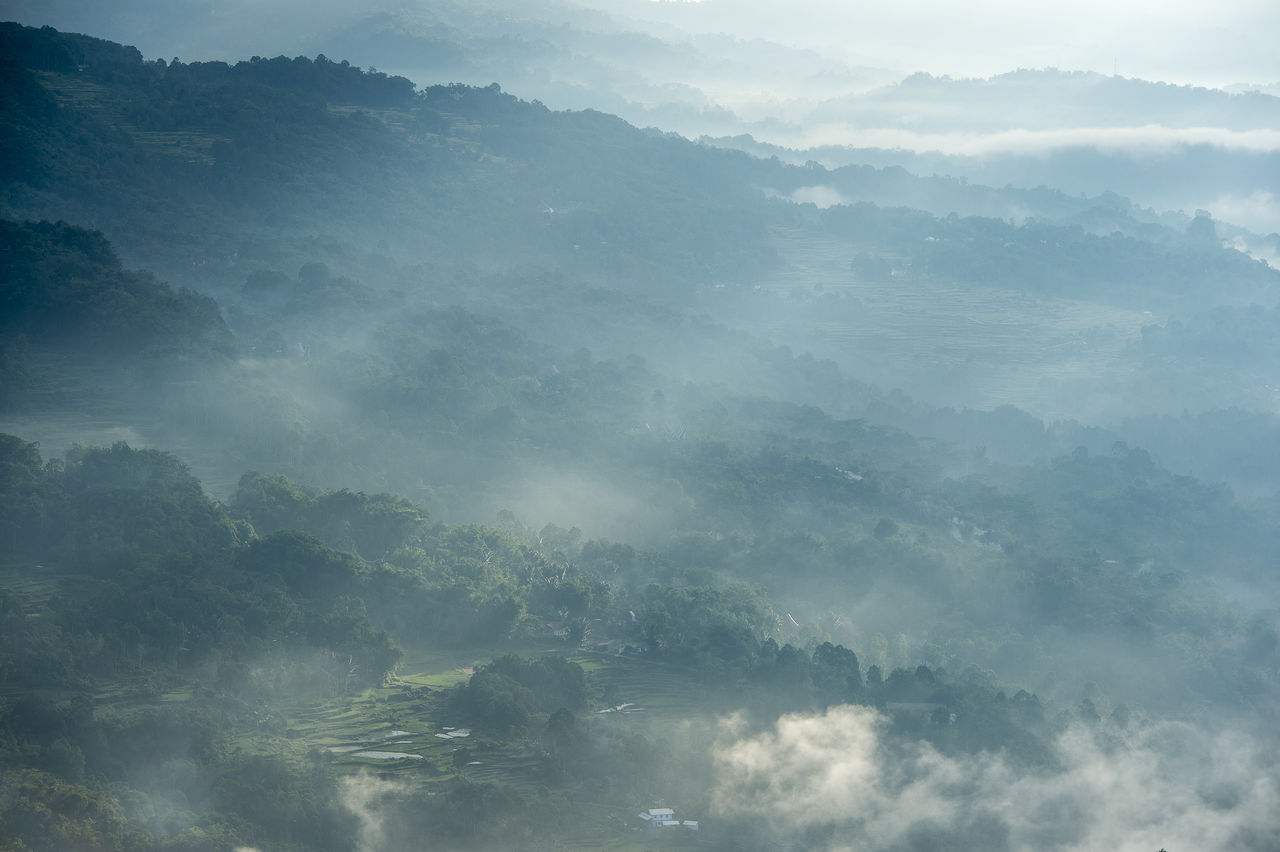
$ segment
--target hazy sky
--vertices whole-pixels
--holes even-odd
[[[1020,67],[1089,70],[1187,84],[1275,83],[1280,80],[1280,52],[1275,41],[1280,32],[1280,0],[934,0],[860,1],[834,0],[580,0],[584,3],[697,31],[726,32],[810,46],[849,63],[956,76],[988,76]]]
[[[918,71],[955,76],[989,76],[1022,67],[1096,71],[1182,84],[1221,86],[1240,83],[1280,84],[1280,52],[1275,43],[1280,27],[1280,0],[863,0],[488,0],[487,4],[517,17],[538,17],[549,6],[584,6],[657,23],[669,34],[673,28],[694,33],[725,33],[809,47],[850,65],[885,68],[905,74]],[[227,0],[214,6],[194,0],[134,0],[118,3],[121,15],[107,14],[111,1],[95,4],[61,0],[0,0],[0,18],[74,28],[92,20],[98,35],[120,39],[148,50],[144,32],[162,8],[157,32],[179,28],[186,7],[201,26],[232,23],[249,6],[277,50],[290,50],[299,36],[324,30],[336,18],[356,18],[380,8],[431,6],[433,0],[410,0],[400,3],[323,0]]]

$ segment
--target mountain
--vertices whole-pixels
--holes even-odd
[[[793,164],[634,126],[602,111],[558,111],[488,85],[426,85],[329,57],[162,62],[101,38],[1,24],[0,373],[0,837],[15,849],[341,849],[634,848],[699,841],[728,848],[965,848],[1274,847],[1278,682],[1275,491],[1276,269],[1225,244],[1226,226],[1207,215],[1168,217],[1113,193],[1084,198],[860,165]]]
[[[1276,98],[1262,86],[1211,88],[1126,76],[1009,64],[1017,70],[958,77],[909,71],[915,43],[940,39],[949,56],[964,39],[947,39],[929,28],[914,28],[881,44],[868,42],[896,16],[814,8],[806,16],[772,21],[768,10],[742,8],[735,17],[713,5],[539,0],[462,3],[428,0],[391,7],[283,2],[263,4],[184,2],[176,5],[130,0],[105,13],[75,2],[10,3],[11,15],[24,22],[109,35],[154,55],[204,59],[276,54],[337,56],[407,77],[420,86],[445,81],[484,87],[498,80],[507,92],[560,109],[598,108],[640,126],[656,126],[691,137],[751,137],[763,143],[818,153],[797,155],[799,163],[898,165],[918,174],[946,174],[991,186],[1050,187],[1071,195],[1116,192],[1142,206],[1192,215],[1197,208],[1261,235],[1280,230],[1276,205]],[[817,27],[805,37],[796,21],[825,20],[834,28],[863,24],[869,28],[845,45]],[[991,41],[1000,27],[979,27],[967,39],[995,48],[993,56],[1023,52]],[[1083,26],[1078,15],[1068,15],[1067,29]],[[1239,32],[1236,43],[1256,42],[1251,33]]]

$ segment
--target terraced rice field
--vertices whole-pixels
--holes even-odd
[[[250,735],[241,742],[242,748],[274,751],[288,750],[300,756],[312,748],[324,750],[338,771],[353,772],[368,771],[418,784],[433,785],[460,777],[472,782],[500,783],[533,794],[546,786],[540,751],[529,742],[498,740],[481,731],[466,730],[448,709],[447,690],[467,680],[474,667],[511,650],[526,656],[565,651],[563,644],[456,652],[410,652],[397,677],[383,687],[328,701],[300,702],[286,709],[287,736]],[[690,718],[706,689],[680,670],[639,657],[619,656],[583,650],[569,655],[586,669],[594,703],[588,724],[635,726],[646,731]],[[633,810],[597,802],[573,801],[578,820],[564,848],[574,850],[611,850],[635,852],[646,849],[695,847],[705,838],[684,831],[660,838],[648,832],[630,830],[636,822]],[[602,704],[603,695],[611,696],[611,704]]]
[[[200,165],[212,165],[217,161],[212,152],[219,138],[208,134],[183,131],[143,131],[131,125],[120,125],[133,139],[137,144],[154,152],[176,157],[189,163]]]
[[[34,75],[54,97],[61,106],[73,109],[101,110],[107,118],[118,117],[123,111],[123,103],[113,98],[108,88],[84,79],[77,74],[48,71],[34,71]]]

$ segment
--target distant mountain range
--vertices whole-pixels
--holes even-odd
[[[692,35],[633,17],[560,0],[462,3],[443,0],[384,8],[331,3],[170,3],[130,0],[103,7],[67,1],[8,3],[15,20],[104,35],[141,48],[146,55],[191,59],[322,54],[407,77],[419,85],[454,82],[485,86],[497,81],[507,92],[558,109],[595,109],[692,138],[750,139],[795,150],[799,161],[814,158],[830,166],[857,163],[901,166],[913,172],[947,174],[990,185],[1049,186],[1072,194],[1116,191],[1145,206],[1191,213],[1199,207],[1261,234],[1280,230],[1280,98],[1267,91],[1226,91],[1066,70],[1019,70],[984,79],[959,79],[851,65],[807,50],[726,35]]]

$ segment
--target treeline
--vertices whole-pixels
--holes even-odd
[[[82,229],[63,222],[18,223],[0,220],[0,342],[20,337],[31,343],[50,343],[89,355],[209,358],[230,352],[233,345],[216,303],[208,297],[169,286],[146,273],[124,269],[111,246],[100,232]]]
[[[1088,697],[1073,707],[1054,706],[1027,692],[1006,693],[989,672],[971,667],[957,673],[922,665],[885,671],[873,664],[864,673],[854,652],[826,641],[809,651],[769,639],[744,645],[744,653],[710,666],[707,661],[678,663],[665,655],[655,669],[655,660],[637,659],[622,665],[651,669],[650,674],[632,673],[636,684],[654,677],[699,685],[697,706],[680,725],[644,725],[647,693],[627,678],[594,685],[594,702],[585,701],[583,668],[560,657],[521,658],[510,654],[480,668],[454,692],[449,705],[454,718],[467,723],[480,738],[473,748],[457,748],[453,757],[460,768],[473,758],[481,765],[492,759],[491,737],[524,743],[524,752],[538,758],[528,778],[550,786],[557,795],[626,810],[653,789],[661,789],[687,813],[709,816],[713,745],[723,733],[716,714],[734,713],[734,724],[745,730],[768,728],[784,712],[820,712],[835,705],[856,704],[877,708],[886,719],[883,735],[903,745],[926,740],[946,756],[996,752],[1023,770],[1048,771],[1055,767],[1054,739],[1069,726],[1083,724],[1115,736],[1140,720],[1124,705],[1101,710]],[[515,809],[509,802],[500,806],[503,812]]]
[[[244,733],[284,734],[275,701],[284,696],[337,697],[381,682],[401,655],[384,624],[408,638],[443,637],[449,642],[499,641],[518,623],[523,593],[507,563],[518,555],[526,578],[528,550],[494,530],[441,528],[403,500],[345,492],[312,493],[281,479],[248,474],[229,510],[210,500],[183,464],[170,454],[127,447],[79,448],[46,464],[34,445],[6,435],[0,441],[0,535],[5,545],[5,589],[0,595],[0,829],[6,849],[219,850],[248,844],[281,850],[353,848],[357,826],[324,759],[252,756],[232,746]],[[562,661],[537,668],[560,673],[556,705],[584,706],[582,671]],[[544,590],[538,600],[546,606],[590,599],[591,586],[576,584],[573,594]],[[492,666],[492,677],[527,681],[530,668],[509,660]],[[381,555],[393,549],[399,562],[365,562],[358,551]],[[307,526],[329,532],[337,551],[303,531]],[[524,808],[523,799],[495,791],[502,801]],[[496,601],[488,616],[474,608]]]
[[[79,842],[100,849],[220,849],[250,843],[277,849],[343,849],[354,844],[355,821],[338,802],[344,795],[321,758],[250,756],[231,745],[248,731],[277,736],[287,733],[275,705],[284,696],[336,697],[379,683],[400,657],[399,641],[491,644],[523,629],[542,637],[545,617],[561,617],[641,635],[623,608],[627,590],[594,579],[588,567],[569,566],[561,546],[595,561],[644,558],[610,544],[578,545],[575,531],[542,530],[542,551],[518,540],[527,532],[508,519],[509,531],[435,524],[420,509],[389,495],[312,491],[275,477],[247,473],[227,508],[210,500],[183,464],[170,454],[127,447],[78,448],[46,464],[34,445],[6,435],[0,445],[0,534],[6,543],[5,590],[0,597],[0,750],[4,764],[0,832],[19,849],[60,849]],[[535,720],[587,710],[589,697],[582,668],[559,657],[525,660],[508,655],[485,667],[457,697],[455,710],[503,734],[522,731]],[[449,788],[446,798],[488,809],[494,822],[533,808],[534,802],[499,787],[462,785]],[[733,612],[733,597],[682,589],[701,603],[700,617]],[[461,847],[489,836],[477,824],[446,820]],[[555,825],[536,819],[520,830],[544,840]],[[304,531],[309,528],[325,534],[333,548]]]
[[[1262,619],[1249,626],[1191,596],[1198,586],[1168,569],[1167,553],[1151,566],[1094,555],[1054,560],[1019,547],[1015,535],[1053,542],[1038,509],[969,480],[945,499],[966,509],[957,544],[989,554],[1008,582],[954,573],[946,548],[931,538],[930,513],[880,521],[834,548],[837,518],[790,533],[769,518],[781,509],[742,490],[756,537],[687,535],[654,553],[552,527],[534,533],[506,514],[499,529],[438,524],[409,502],[386,495],[307,489],[276,475],[246,474],[226,508],[210,501],[182,463],[169,454],[126,447],[80,448],[47,464],[32,444],[6,437],[0,479],[4,538],[12,555],[0,655],[8,753],[18,768],[6,781],[38,795],[61,796],[67,784],[94,791],[124,771],[124,754],[98,742],[129,743],[161,726],[201,725],[207,742],[198,762],[232,774],[247,765],[222,749],[228,732],[258,725],[282,734],[281,722],[258,717],[255,709],[284,691],[336,696],[381,680],[399,658],[397,643],[486,644],[512,637],[546,637],[550,618],[573,627],[565,648],[608,638],[633,658],[698,680],[710,701],[749,707],[762,718],[852,701],[882,708],[902,737],[926,737],[945,750],[1003,750],[1022,761],[1043,766],[1050,737],[1069,719],[1124,725],[1129,712],[1095,686],[1053,713],[1027,693],[1008,698],[993,676],[965,662],[999,660],[1002,669],[1043,676],[1044,643],[1077,631],[1152,650],[1177,637],[1173,656],[1185,655],[1177,686],[1232,708],[1268,703],[1275,688],[1265,673],[1276,653],[1275,633]],[[640,780],[692,774],[703,750],[666,758],[653,741],[577,719],[593,701],[583,670],[559,657],[529,660],[505,656],[479,671],[455,697],[454,710],[482,730],[540,738],[548,778],[586,782],[630,761]],[[1166,537],[1205,529],[1167,513],[1177,500],[1191,513],[1218,506],[1204,521],[1223,524],[1234,510],[1223,493],[1165,474],[1142,452],[1118,446],[1109,458],[1079,454],[1041,472],[1047,518],[1075,506],[1068,527],[1083,535],[1123,508],[1126,525]],[[779,596],[796,584],[853,585],[882,595],[926,581],[958,609],[921,644],[893,652],[894,666],[864,633],[857,651],[819,635],[840,626],[786,622],[761,592],[728,579],[752,575]],[[745,469],[767,482],[804,484],[787,502],[850,505],[840,489],[862,482],[816,460],[822,444],[809,440],[804,458],[780,448]],[[106,680],[121,683],[146,707],[178,688],[200,701],[129,720],[98,718],[89,694]],[[724,446],[680,457],[703,479],[728,476],[739,450]],[[326,772],[279,768],[311,806],[332,805]],[[196,794],[193,780],[187,810],[229,830],[210,813],[230,805]],[[1150,671],[1134,683],[1171,677],[1172,660],[1143,650]],[[1107,670],[1083,648],[1074,664],[1084,673]],[[518,814],[528,800],[488,791]],[[1235,660],[1217,651],[1238,640],[1249,651]],[[1146,509],[1134,489],[1147,489],[1162,508]],[[619,797],[640,794],[632,782],[613,781]],[[31,835],[62,836],[41,822]],[[844,484],[829,494],[825,477]],[[908,655],[931,662],[903,666]]]
[[[205,850],[270,840],[280,848],[349,849],[356,827],[336,804],[333,783],[322,766],[303,772],[283,757],[251,757],[228,747],[235,733],[264,724],[253,697],[269,684],[253,683],[269,671],[255,665],[274,658],[291,659],[325,690],[379,681],[400,656],[398,648],[366,619],[357,602],[338,593],[359,583],[362,567],[354,558],[326,549],[313,539],[255,539],[251,528],[208,499],[183,464],[167,453],[124,447],[77,449],[61,460],[43,463],[35,446],[6,435],[0,442],[0,495],[6,582],[0,606],[0,829],[6,849]],[[290,585],[291,570],[314,575],[315,583]],[[159,696],[176,689],[186,697],[164,703]]]
[[[821,214],[822,223],[834,233],[872,249],[882,268],[879,272],[865,265],[853,271],[870,278],[887,277],[896,265],[900,275],[925,276],[1069,297],[1106,301],[1136,307],[1181,297],[1191,304],[1205,303],[1203,287],[1232,292],[1238,298],[1259,298],[1273,290],[1280,279],[1269,265],[1221,245],[1207,216],[1197,219],[1179,242],[1155,242],[1115,231],[1107,235],[1094,234],[1079,225],[1065,226],[1031,221],[1019,226],[999,219],[976,217],[937,217],[921,211],[862,203],[832,207]]]
[[[1101,199],[1089,230],[1033,221],[1019,227],[994,218],[946,216],[863,202],[808,215],[769,200],[760,190],[841,181],[843,177],[636,129],[616,118],[595,112],[556,113],[489,87],[431,86],[416,92],[408,81],[324,58],[255,58],[241,63],[144,61],[136,51],[91,38],[4,24],[7,118],[3,140],[12,179],[5,183],[0,212],[12,218],[48,218],[90,223],[168,274],[180,272],[226,286],[244,275],[239,267],[277,265],[283,247],[295,268],[308,260],[297,241],[317,237],[346,274],[366,264],[371,244],[421,260],[458,264],[480,253],[504,263],[551,263],[573,274],[624,281],[651,292],[685,295],[691,285],[750,280],[779,265],[769,229],[826,229],[894,259],[909,258],[914,273],[1135,302],[1161,290],[1192,296],[1208,285],[1254,291],[1275,282],[1255,263],[1191,232],[1189,251],[1183,234],[1135,223],[1122,200]],[[852,193],[877,183],[863,175],[849,184]],[[285,238],[270,250],[262,234]],[[1051,217],[1061,204],[1042,199]]]
[[[1036,682],[1060,665],[1045,646],[1016,650],[1027,639],[1060,630],[1104,631],[1165,654],[1170,634],[1198,647],[1186,684],[1212,700],[1267,691],[1242,668],[1217,662],[1202,649],[1239,640],[1251,627],[1211,611],[1202,566],[1244,582],[1267,582],[1266,565],[1278,534],[1263,508],[1240,505],[1226,489],[1172,474],[1146,452],[1121,445],[1108,454],[1078,451],[1029,468],[1007,469],[977,463],[973,475],[940,481],[940,470],[957,465],[956,450],[862,421],[833,417],[819,409],[673,384],[638,358],[609,361],[535,342],[514,327],[461,309],[401,310],[358,352],[317,344],[301,354],[258,354],[301,378],[323,379],[325,392],[357,414],[309,426],[289,410],[254,400],[254,433],[236,438],[265,462],[318,473],[336,464],[373,479],[423,452],[408,436],[428,431],[435,454],[450,454],[430,474],[441,504],[508,475],[511,464],[552,461],[587,468],[599,460],[618,477],[653,484],[679,512],[645,531],[644,553],[603,542],[567,546],[559,558],[531,539],[481,528],[432,525],[421,510],[395,496],[307,490],[275,474],[246,476],[229,502],[230,513],[263,534],[301,530],[366,563],[337,585],[338,593],[363,600],[378,631],[461,644],[523,630],[557,614],[577,583],[612,582],[570,615],[626,626],[633,611],[648,634],[632,640],[651,649],[695,649],[720,622],[761,639],[773,612],[735,580],[756,585],[812,623],[825,616],[808,601],[882,593],[930,601],[920,621],[938,632],[912,641],[944,648],[963,634],[1000,624],[981,653],[947,652],[1000,670],[1015,659],[1018,675]],[[19,226],[35,266],[52,266],[65,242],[81,278],[97,281],[119,267],[99,236],[62,226]],[[778,375],[812,375],[816,386],[839,388],[840,376],[827,365],[773,351],[760,356]],[[224,447],[227,413],[206,402],[199,420],[182,410],[185,431]],[[865,650],[872,634],[897,634],[898,626],[878,622],[855,635],[824,636]],[[277,321],[282,351],[295,331],[281,309],[251,326],[265,335]],[[1016,437],[1035,429],[1006,410],[985,417]],[[962,602],[961,624],[948,626],[935,614],[944,600]],[[182,300],[157,299],[155,310],[181,314]],[[306,271],[297,282],[328,280],[323,269]],[[293,541],[300,565],[308,565],[307,545]],[[421,481],[423,468],[408,469],[402,479]],[[104,288],[85,284],[86,298]]]
[[[261,538],[208,498],[183,464],[170,454],[118,444],[110,448],[76,448],[64,458],[43,465],[35,446],[4,435],[3,531],[13,570],[51,588],[40,618],[18,618],[8,624],[15,631],[4,644],[4,681],[6,688],[48,686],[77,689],[93,682],[95,673],[118,676],[202,672],[216,676],[275,647],[317,649],[348,659],[362,683],[379,682],[400,656],[388,634],[370,625],[356,594],[368,579],[369,569],[355,557],[331,550],[304,533],[283,532]]]
[[[459,248],[487,249],[503,261],[580,249],[582,262],[596,270],[655,273],[654,279],[722,273],[772,261],[759,202],[741,180],[746,155],[726,155],[678,140],[647,135],[611,117],[590,113],[560,114],[502,93],[497,87],[435,86],[416,93],[407,81],[321,58],[257,58],[237,64],[145,61],[134,51],[97,40],[6,24],[3,37],[17,60],[8,66],[6,97],[15,103],[4,140],[15,170],[0,199],[0,212],[15,218],[57,218],[99,224],[119,243],[164,263],[166,272],[194,273],[224,283],[233,265],[272,260],[261,233],[332,232],[345,254],[359,234],[407,248],[440,248],[460,262]],[[390,108],[396,112],[376,119],[369,111]],[[86,99],[104,107],[98,112],[83,109]]]

